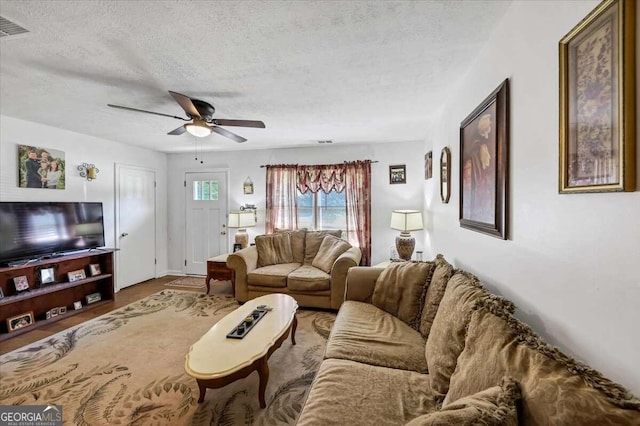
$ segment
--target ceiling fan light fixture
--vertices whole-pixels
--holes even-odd
[[[203,121],[197,120],[192,123],[185,124],[185,128],[187,132],[194,136],[199,137],[204,137],[208,136],[212,133],[212,129]]]

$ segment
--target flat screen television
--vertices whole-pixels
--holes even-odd
[[[36,259],[61,255],[73,251],[79,251],[105,246],[104,233],[103,208],[101,202],[0,202],[0,264],[7,264],[25,259]]]

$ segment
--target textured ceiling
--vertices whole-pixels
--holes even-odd
[[[447,92],[458,82],[508,8],[509,1],[297,1],[291,2],[213,1],[0,1],[0,15],[30,30],[28,34],[0,38],[0,114],[165,152],[191,151],[196,138],[188,134],[170,136],[165,134],[183,123],[176,119],[107,108],[108,103],[185,116],[167,90],[173,90],[214,104],[217,118],[263,120],[267,129],[226,127],[249,140],[241,145],[215,134],[200,140],[204,150],[256,149],[273,147],[314,146],[317,140],[332,140],[337,144],[423,140],[428,132],[430,119],[447,97]]]

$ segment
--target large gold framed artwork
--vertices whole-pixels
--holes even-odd
[[[626,191],[635,191],[635,151],[636,147],[635,86],[635,0],[605,0],[559,42],[560,68],[560,140],[559,193]]]

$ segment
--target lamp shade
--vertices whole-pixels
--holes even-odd
[[[422,213],[417,210],[393,210],[391,218],[391,228],[397,230],[405,232],[411,231],[422,230],[423,226]]]
[[[241,228],[252,227],[256,224],[255,220],[255,216],[254,212],[250,211],[248,212],[233,212],[229,213],[228,218],[228,228]]]

